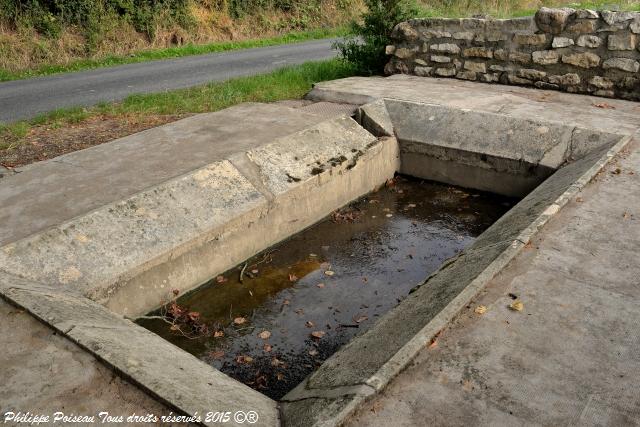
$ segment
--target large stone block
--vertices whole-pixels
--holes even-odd
[[[569,74],[561,75],[549,76],[548,79],[549,83],[565,86],[578,85],[581,81],[580,76],[574,73],[567,73]]]
[[[589,19],[577,21],[566,28],[567,33],[568,32],[577,34],[592,33],[596,31],[598,27],[598,20]]]
[[[629,72],[636,73],[640,70],[640,63],[634,59],[624,58],[611,58],[606,60],[603,64],[603,68],[608,69],[616,69]]]
[[[575,10],[570,8],[554,9],[543,7],[535,14],[535,20],[539,29],[547,33],[556,34],[560,34],[565,28],[568,20],[571,15],[575,13]]]
[[[449,63],[451,62],[451,58],[447,56],[443,55],[431,55],[430,60],[431,58],[431,61],[439,63]]]
[[[636,36],[631,33],[616,33],[608,36],[608,49],[613,51],[626,50],[634,50],[636,46]]]
[[[516,51],[509,53],[509,60],[520,63],[525,64],[527,64],[531,63],[531,54]]]
[[[592,68],[596,67],[600,65],[600,57],[595,54],[586,52],[588,53],[579,53],[563,55],[562,58],[562,62],[568,64],[573,65],[577,67],[584,68]]]
[[[525,46],[536,46],[545,45],[547,41],[546,34],[514,34],[513,38],[513,42]]]
[[[550,50],[546,50],[544,51],[537,51],[532,53],[532,58],[534,63],[538,64],[543,65],[555,64],[559,62],[560,58],[560,54],[558,52]]]
[[[443,43],[441,44],[433,44],[429,46],[430,51],[433,52],[453,54],[459,54],[461,50],[459,46],[455,44],[451,43]]]
[[[596,87],[600,89],[611,89],[616,85],[612,81],[606,78],[599,76],[594,76],[590,81],[589,79],[589,84]]]
[[[533,69],[520,69],[517,74],[520,77],[531,80],[542,80],[546,77],[546,73],[545,72]]]
[[[464,49],[463,54],[463,56],[468,57],[491,58],[493,58],[493,53],[492,49],[488,48],[480,47],[472,47],[470,48]]]
[[[398,24],[394,27],[391,37],[395,39],[400,39],[408,41],[416,41],[419,37],[419,33],[409,22],[403,22]]]
[[[554,48],[563,48],[571,46],[575,45],[574,44],[574,40],[570,38],[564,37],[554,37],[552,44],[553,49]]]
[[[596,48],[600,47],[602,45],[603,41],[600,37],[593,35],[581,35],[577,40],[576,44],[581,47]]]
[[[445,77],[451,77],[456,75],[456,69],[454,68],[436,68],[434,73],[438,76]]]
[[[627,27],[628,23],[639,15],[637,12],[624,12],[606,11],[602,11],[601,15],[603,19],[608,25],[622,29]]]
[[[486,73],[486,64],[482,62],[478,62],[466,61],[464,64],[464,69],[466,70],[483,73]]]

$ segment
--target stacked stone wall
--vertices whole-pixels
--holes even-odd
[[[398,24],[392,34],[393,44],[387,47],[387,54],[392,56],[384,69],[387,74],[401,73],[435,77],[448,77],[483,82],[533,86],[544,89],[553,89],[640,101],[640,12],[623,12],[541,8],[533,17],[502,20],[480,18],[460,19],[416,19]]]

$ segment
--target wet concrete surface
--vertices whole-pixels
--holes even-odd
[[[356,201],[319,223],[218,277],[194,291],[179,298],[175,307],[149,316],[165,315],[166,319],[139,319],[139,323],[216,368],[274,399],[279,399],[300,382],[325,360],[357,334],[366,330],[382,315],[394,307],[445,260],[457,254],[518,201],[514,199],[398,176],[393,183]],[[191,313],[195,321],[172,326],[172,309]]]

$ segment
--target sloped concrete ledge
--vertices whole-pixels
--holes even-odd
[[[126,200],[108,205],[61,225],[5,246],[0,251],[0,269],[13,275],[78,291],[118,313],[134,317],[153,309],[174,289],[185,291],[195,287],[260,251],[311,225],[341,206],[381,185],[398,170],[397,144],[394,138],[377,139],[349,117],[340,117],[320,123],[245,152],[238,152],[230,157],[135,195]]]
[[[282,399],[281,409],[284,426],[339,426],[372,394],[371,390],[380,391],[393,378],[408,365],[418,352],[428,344],[484,287],[530,240],[544,225],[618,153],[628,144],[632,137],[623,137],[612,147],[602,147],[561,168],[478,238],[470,248],[445,264],[422,284],[404,301],[381,319],[367,332],[353,340],[330,358],[314,373]]]
[[[220,424],[206,421],[206,412],[225,411],[256,411],[259,415],[259,422],[254,425],[271,427],[280,423],[276,402],[219,372],[193,356],[181,350],[154,334],[77,293],[72,293],[57,286],[51,286],[26,280],[0,272],[0,295],[11,303],[24,309],[86,350],[154,397],[181,413],[200,418],[195,424],[214,425]],[[232,420],[228,425],[241,426]]]

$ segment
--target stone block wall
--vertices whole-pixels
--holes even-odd
[[[490,83],[522,85],[640,101],[640,12],[621,12],[542,8],[532,17],[502,20],[473,18],[469,19],[416,19],[398,24],[392,33],[393,45],[387,46],[387,54],[392,57],[384,69],[387,74],[402,73],[420,76],[447,77]]]

